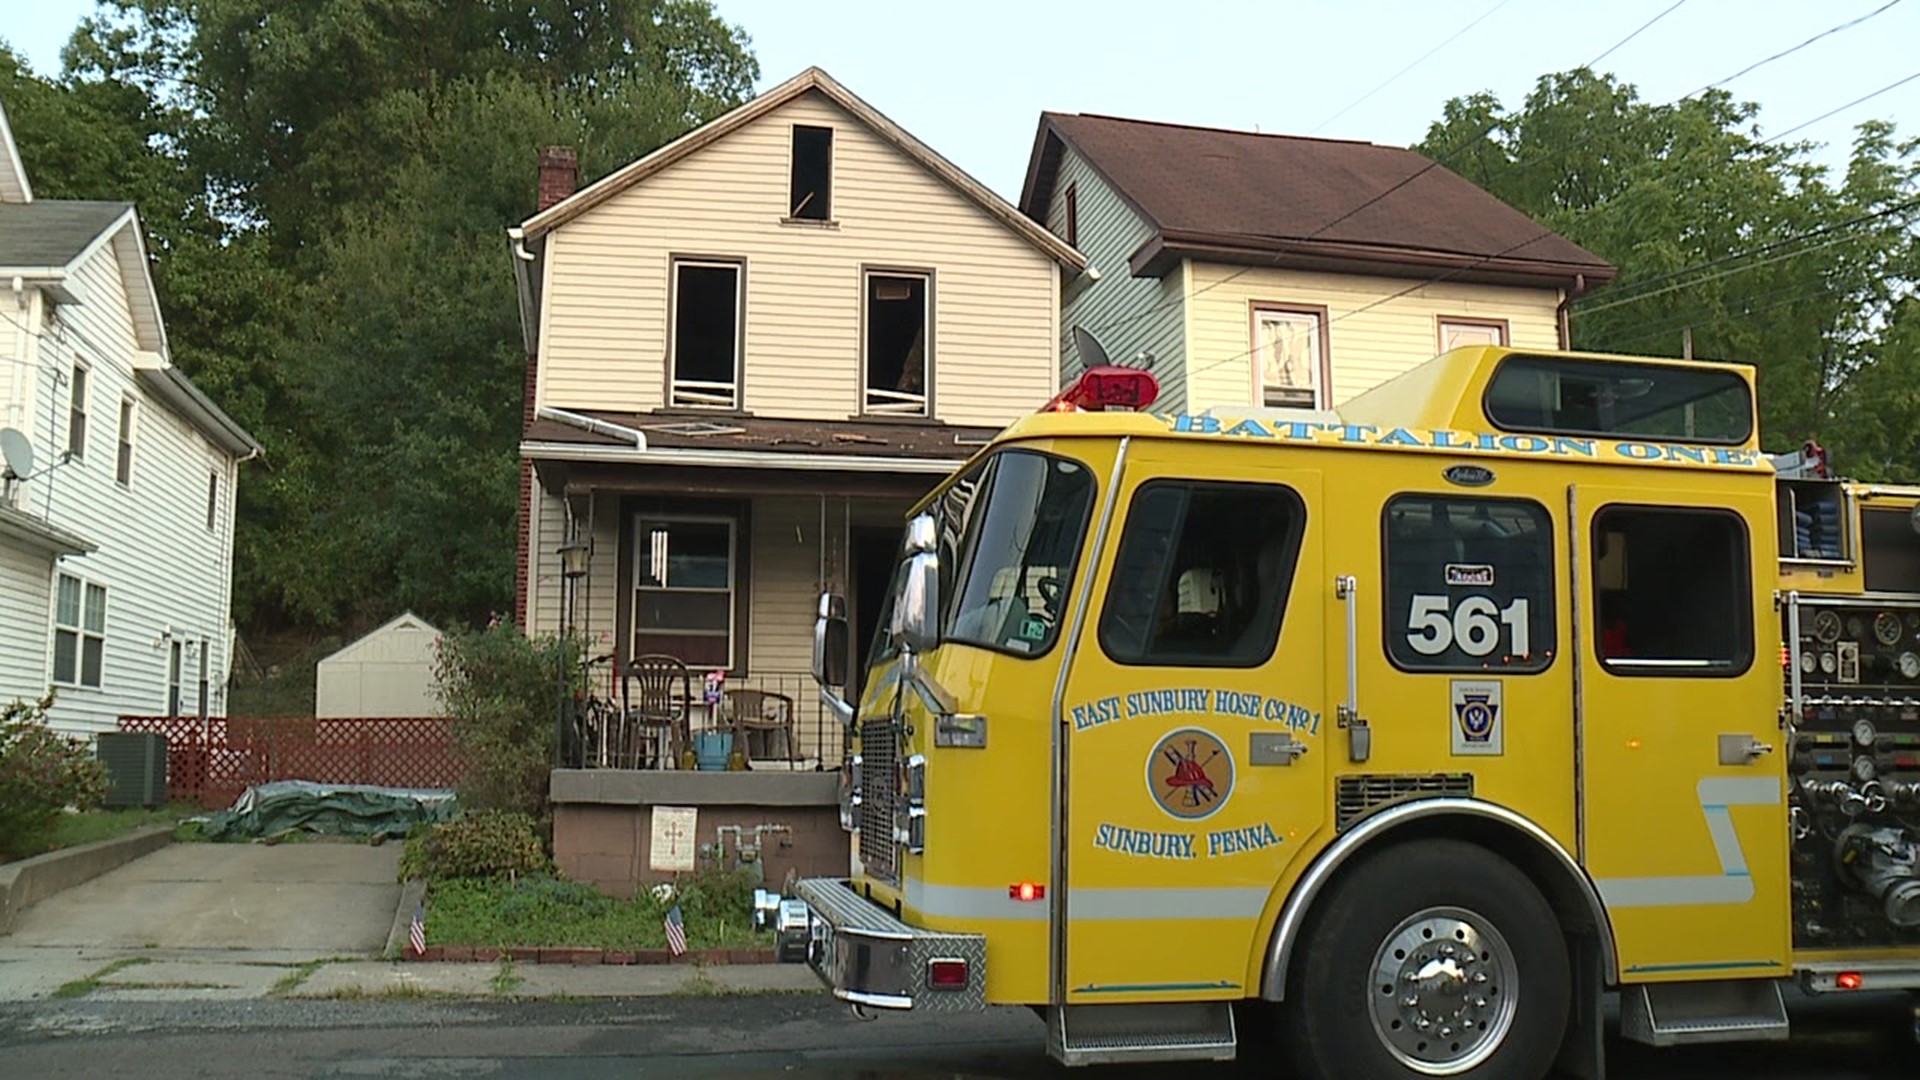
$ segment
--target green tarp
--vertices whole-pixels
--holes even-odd
[[[250,787],[230,808],[206,818],[201,829],[209,839],[242,839],[274,836],[297,829],[326,835],[403,838],[416,824],[450,822],[459,811],[453,791],[392,788],[363,785],[329,785],[303,781],[281,781]]]

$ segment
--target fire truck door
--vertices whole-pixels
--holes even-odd
[[[1060,719],[1063,783],[1054,923],[1055,995],[1073,1004],[1238,998],[1249,992],[1249,963],[1262,915],[1282,873],[1322,824],[1333,709],[1327,694],[1325,645],[1331,588],[1323,569],[1319,473],[1234,466],[1232,480],[1175,452],[1147,446],[1131,462],[1110,521],[1079,639],[1064,680]]]
[[[1610,914],[1624,982],[1730,978],[1785,974],[1790,946],[1787,809],[1783,797],[1787,751],[1780,728],[1781,675],[1771,596],[1775,559],[1772,503],[1760,493],[1608,489],[1579,486],[1569,489],[1577,652],[1581,856]]]

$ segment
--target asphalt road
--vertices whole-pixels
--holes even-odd
[[[135,1075],[150,1080],[194,1077],[319,1078],[553,1077],[568,1080],[687,1078],[742,1080],[1033,1080],[1068,1076],[1098,1080],[1166,1075],[1163,1067],[1067,1071],[1047,1061],[1039,1019],[1027,1012],[1007,1010],[965,1017],[888,1017],[865,1023],[813,995],[781,995],[479,1004],[411,1000],[307,1001],[36,1002],[0,1008],[0,1073],[38,1079]],[[1818,1080],[1913,1077],[1920,1069],[1904,996],[1796,1005],[1793,1042],[1659,1051],[1617,1042],[1610,1047],[1609,1076],[1639,1080],[1724,1077]],[[1220,1066],[1182,1066],[1179,1074],[1191,1080],[1229,1080],[1274,1074],[1260,1061]]]

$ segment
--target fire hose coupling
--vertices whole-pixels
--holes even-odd
[[[1841,876],[1881,903],[1886,919],[1895,926],[1905,928],[1920,926],[1920,848],[1903,828],[1853,825],[1842,833],[1836,846],[1835,857]]]

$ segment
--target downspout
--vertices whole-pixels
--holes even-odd
[[[1570,327],[1570,305],[1587,292],[1585,275],[1581,273],[1574,276],[1574,284],[1571,290],[1563,292],[1563,297],[1556,309],[1556,319],[1558,328],[1559,348],[1563,351],[1570,349],[1571,334]]]

